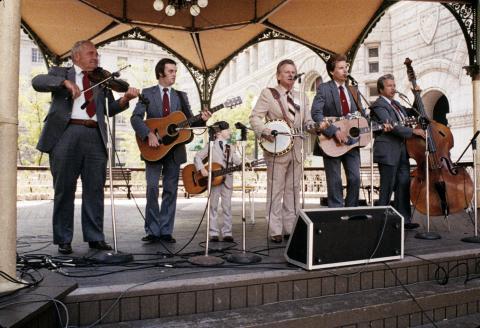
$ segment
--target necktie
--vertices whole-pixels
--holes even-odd
[[[95,103],[93,97],[93,90],[89,90],[84,92],[85,101],[88,103],[87,106],[86,111],[89,116],[89,117],[93,117],[95,115],[96,111]],[[88,90],[86,89],[90,88],[90,83],[87,72],[83,70],[83,79],[82,77],[83,90]]]
[[[350,109],[349,108],[347,99],[344,91],[344,87],[343,86],[339,86],[340,98],[342,110],[342,115],[344,115],[344,116],[350,113]]]
[[[223,143],[223,141],[219,141],[219,145],[222,151],[224,150]]]
[[[403,121],[404,119],[405,118],[398,105],[392,100],[391,103],[392,106],[395,110],[395,114],[396,114],[398,119],[400,120],[398,121]]]
[[[162,101],[163,105],[163,117],[165,117],[169,115],[170,113],[170,106],[168,92],[169,91],[168,88],[163,88],[163,97]]]
[[[291,93],[289,92],[287,92],[287,96],[288,110],[290,115],[292,116],[290,118],[293,122],[295,119],[296,110],[299,109],[299,106],[295,104],[291,96]]]

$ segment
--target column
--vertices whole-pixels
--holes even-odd
[[[0,270],[16,278],[16,224],[17,218],[16,207],[17,185],[17,168],[16,164],[17,156],[18,112],[19,71],[20,25],[20,7],[21,1],[2,1],[0,5],[0,59],[0,70],[4,82],[0,84],[0,151],[1,155],[0,160],[0,224],[2,228],[0,232]],[[16,289],[21,286],[8,282],[4,279],[0,279],[0,292]]]

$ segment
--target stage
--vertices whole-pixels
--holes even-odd
[[[261,257],[261,263],[245,265],[226,262],[217,267],[198,267],[187,262],[190,257],[204,254],[205,222],[198,229],[206,204],[206,198],[197,197],[188,199],[179,198],[174,234],[177,244],[145,244],[139,240],[144,236],[143,220],[133,200],[117,200],[116,206],[118,250],[134,255],[134,262],[118,266],[91,265],[96,254],[82,240],[80,222],[80,201],[75,204],[75,235],[72,258],[58,255],[56,246],[51,244],[51,213],[53,205],[52,201],[18,202],[18,236],[17,247],[19,255],[45,254],[64,266],[59,268],[62,278],[78,284],[78,288],[62,299],[68,306],[71,325],[89,325],[102,317],[101,323],[117,326],[120,321],[126,327],[160,326],[183,327],[194,325],[201,327],[277,326],[286,327],[302,324],[307,327],[361,327],[365,326],[386,327],[404,327],[428,324],[432,320],[471,318],[479,312],[480,286],[476,278],[463,285],[464,275],[472,278],[476,276],[479,245],[461,242],[461,238],[474,235],[473,213],[460,213],[450,216],[448,220],[436,217],[431,220],[431,230],[440,234],[442,239],[430,241],[414,238],[416,231],[405,231],[405,258],[401,260],[321,270],[307,271],[287,263],[283,256],[286,244],[267,243],[267,230],[264,199],[257,199],[255,206],[255,221],[251,219],[248,204],[246,222],[247,250]],[[223,243],[210,243],[210,255],[224,258],[241,249],[241,200],[236,198],[233,202],[233,236],[237,244]],[[110,206],[107,200],[105,208],[105,228],[107,241],[112,243],[110,214]],[[425,217],[416,213],[413,220],[421,225],[417,231],[425,231]],[[319,199],[308,199],[305,208],[319,208]],[[417,306],[402,286],[413,291],[421,304]],[[447,285],[439,285],[434,278],[444,279],[447,271],[449,278]],[[145,200],[137,199],[138,206],[143,213]],[[314,314],[304,310],[310,307],[315,309]],[[466,289],[459,294],[458,285]]]

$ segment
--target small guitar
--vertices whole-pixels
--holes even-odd
[[[328,137],[322,134],[318,138],[319,145],[325,154],[331,157],[339,157],[356,147],[364,147],[369,144],[371,140],[369,122],[363,117],[354,116],[350,118],[329,117],[325,118],[332,124],[348,134],[348,141],[345,143],[338,143],[334,137]],[[409,126],[417,123],[417,119],[414,117],[408,117],[401,122],[389,123],[393,126]],[[375,131],[383,130],[384,126],[385,125],[374,122],[372,124],[372,130]]]
[[[199,194],[207,190],[208,186],[208,177],[203,176],[201,172],[196,170],[195,164],[189,164],[183,168],[182,173],[182,177],[185,190],[187,192],[190,194]],[[212,186],[216,186],[222,184],[225,178],[225,175],[232,172],[242,170],[242,165],[231,166],[227,168],[223,168],[220,164],[213,162],[212,165]],[[247,163],[247,166],[252,167],[261,165],[265,163],[264,159],[261,159]],[[205,167],[208,171],[208,163]]]
[[[181,128],[189,128],[192,124],[202,120],[201,113],[187,119],[183,111],[174,111],[166,117],[160,118],[155,118],[147,119],[144,121],[147,126],[157,137],[160,144],[158,147],[149,147],[148,140],[143,140],[137,134],[136,138],[139,149],[143,158],[149,161],[157,161],[161,159],[175,146],[179,144],[184,144],[190,142],[193,138],[192,130]],[[241,97],[237,97],[226,100],[227,101],[208,110],[213,113],[223,108],[232,108],[242,103]]]

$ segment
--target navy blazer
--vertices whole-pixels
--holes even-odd
[[[338,88],[334,80],[320,84],[318,88],[312,104],[311,116],[314,121],[318,122],[322,121],[324,117],[330,117],[328,116],[338,117],[343,116]],[[345,88],[345,92],[348,94],[350,101],[350,113],[354,114],[359,110],[351,93],[349,88]],[[333,137],[338,128],[332,125],[323,131],[322,133],[328,137]],[[318,143],[315,143],[314,150],[314,155],[322,155],[322,153]],[[361,102],[361,101],[357,90],[357,98],[361,107]],[[359,109],[363,114],[363,108]]]
[[[75,70],[73,66],[71,67],[52,67],[47,74],[42,74],[33,78],[32,83],[33,88],[39,92],[52,92],[52,102],[48,113],[44,120],[44,125],[37,145],[37,149],[43,152],[49,153],[60,139],[68,125],[72,115],[73,101],[70,92],[62,83],[68,79],[75,84]],[[109,117],[121,112],[128,108],[128,104],[125,108],[121,108],[118,103],[113,97],[111,91],[108,91],[106,95],[95,88],[93,91],[96,108],[97,120],[102,139],[106,151],[107,139],[106,123],[104,118],[105,112],[105,98],[108,98]]]
[[[374,162],[389,165],[397,165],[399,162],[401,153],[399,152],[400,147],[405,147],[405,138],[410,138],[412,135],[412,128],[399,125],[394,127],[392,131],[388,132],[382,132],[376,135],[374,143]],[[392,105],[388,103],[386,99],[380,96],[371,106],[371,118],[379,123],[391,122],[398,122],[398,118]],[[407,112],[406,108],[396,101],[393,100],[396,105],[401,109],[402,113],[406,118]]]
[[[147,119],[154,118],[163,118],[163,96],[158,85],[141,90],[143,96],[150,101],[148,106],[139,101],[136,106],[133,112],[130,120],[133,128],[138,136],[143,139],[146,139],[150,131],[144,122],[145,113]],[[193,116],[186,92],[179,91],[172,88],[170,95],[170,112],[182,111],[188,119]],[[170,150],[173,154],[175,162],[179,165],[186,162],[187,158],[185,144],[180,144]],[[201,121],[200,123],[192,124],[192,126],[204,126],[205,122]],[[179,97],[182,97],[185,108],[182,108],[182,102]]]

